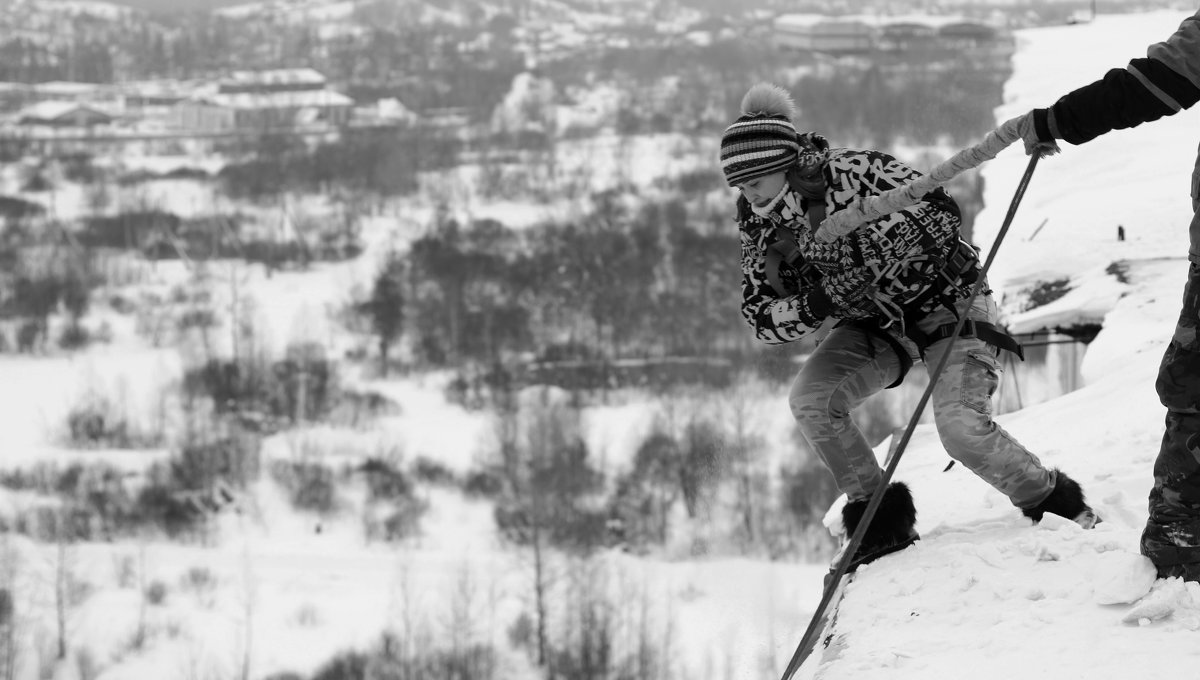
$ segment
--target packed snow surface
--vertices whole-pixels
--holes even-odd
[[[1196,109],[1131,130],[1114,132],[1079,148],[1064,144],[1062,154],[1041,160],[992,271],[991,284],[1008,301],[1013,325],[1025,329],[1073,323],[1102,323],[1103,329],[1084,357],[1083,389],[997,420],[1042,460],[1077,479],[1104,521],[1092,532],[1052,516],[1033,527],[1000,496],[959,465],[943,472],[948,460],[932,430],[924,426],[915,436],[896,476],[913,487],[923,540],[910,549],[863,568],[847,589],[837,622],[835,640],[820,660],[817,653],[800,675],[825,680],[971,677],[975,679],[1200,677],[1200,584],[1155,579],[1154,568],[1137,552],[1164,415],[1153,388],[1157,365],[1173,330],[1188,266],[1189,184],[1199,138]],[[1163,11],[1137,15],[1100,16],[1091,24],[1020,31],[1013,71],[997,121],[1050,104],[1060,96],[1146,54],[1146,47],[1169,36],[1190,11]],[[1029,159],[1015,145],[984,167],[987,207],[975,225],[978,243],[990,248]],[[1039,283],[1068,279],[1072,291],[1054,304],[1020,313],[1019,293]],[[1117,226],[1125,227],[1127,239],[1117,240]]]

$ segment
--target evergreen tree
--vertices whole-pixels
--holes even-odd
[[[403,324],[404,297],[402,283],[402,262],[393,256],[376,276],[370,299],[364,305],[379,343],[381,376],[388,376],[390,349],[401,336]]]

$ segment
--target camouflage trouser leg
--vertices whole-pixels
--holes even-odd
[[[1162,360],[1156,385],[1162,404],[1167,407],[1166,428],[1154,469],[1154,484],[1149,496],[1149,518],[1141,539],[1141,552],[1155,562],[1161,576],[1179,576],[1200,581],[1200,265],[1194,259],[1189,270],[1182,309],[1174,336]]]
[[[948,454],[1007,497],[1016,506],[1023,509],[1034,507],[1046,499],[1054,488],[1056,474],[1042,465],[1039,459],[996,423],[992,417],[992,398],[999,384],[1003,369],[999,361],[998,349],[974,337],[958,339],[953,345],[950,358],[934,390],[932,399],[936,424],[941,441]],[[932,345],[927,351],[926,362],[931,371],[936,366],[949,343],[948,339]]]
[[[794,417],[812,448],[832,472],[840,490],[852,500],[867,498],[879,484],[882,472],[872,450],[848,414],[871,395],[883,389],[899,376],[900,362],[890,344],[857,328],[845,327],[833,330],[808,360],[791,388],[790,403]],[[995,348],[975,338],[958,338],[932,398],[936,425],[947,452],[1009,498],[1018,507],[1029,508],[1046,499],[1055,484],[1054,474],[991,419],[991,401],[1002,373]],[[971,319],[996,321],[995,302],[987,296],[979,298],[971,309],[961,308]],[[947,310],[934,314],[920,323],[924,331],[955,320]],[[947,339],[929,348],[926,357],[929,366],[936,366],[949,343]],[[916,359],[916,347],[906,338],[899,339]]]
[[[881,391],[899,376],[901,365],[896,354],[883,339],[869,335],[866,331],[851,327],[840,327],[831,331],[806,362],[793,383],[788,402],[800,430],[813,450],[834,476],[837,486],[851,500],[864,500],[872,494],[881,481],[882,471],[869,444],[850,416],[851,411],[871,395]]]

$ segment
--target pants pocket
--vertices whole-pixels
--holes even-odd
[[[992,398],[998,388],[1002,369],[993,349],[987,348],[969,350],[964,361],[961,389],[961,400],[964,405],[981,414],[992,414]]]
[[[1200,413],[1200,353],[1172,342],[1165,351],[1156,382],[1156,388],[1162,404],[1171,412],[1193,414]]]

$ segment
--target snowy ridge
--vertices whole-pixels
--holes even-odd
[[[1098,356],[1110,356],[1115,344],[1125,349],[1120,359],[1107,360],[1104,375],[1085,388],[1040,406],[1000,418],[1004,427],[1053,466],[1061,467],[1081,482],[1105,522],[1091,532],[1051,515],[1034,528],[1006,500],[959,465],[943,472],[948,461],[932,428],[922,427],[912,441],[897,475],[913,488],[923,540],[913,548],[863,568],[848,591],[839,613],[837,652],[804,670],[821,679],[954,677],[968,663],[977,678],[1153,677],[1155,665],[1172,666],[1189,655],[1200,655],[1200,589],[1177,580],[1154,583],[1152,567],[1136,552],[1162,415],[1152,390],[1159,349],[1150,337],[1169,337],[1174,298],[1152,301],[1148,298],[1173,279],[1180,262],[1155,262],[1131,268],[1133,290],[1110,315],[1142,330],[1113,343],[1118,333],[1109,328],[1097,341]]]
[[[1018,292],[1039,281],[1071,280],[1072,291],[1058,302],[1011,318],[1022,330],[1090,320],[1104,324],[1084,359],[1085,388],[1044,404],[998,418],[1000,424],[1043,460],[1079,481],[1104,522],[1091,532],[1051,515],[1034,527],[1001,496],[960,465],[943,472],[948,460],[931,425],[919,428],[896,474],[913,489],[922,541],[912,548],[863,568],[848,589],[840,610],[836,642],[797,675],[825,680],[961,677],[966,668],[974,680],[1024,678],[1134,678],[1194,675],[1200,661],[1200,587],[1177,580],[1155,581],[1153,568],[1137,551],[1164,415],[1153,389],[1157,366],[1173,328],[1187,266],[1188,185],[1198,135],[1194,110],[1130,131],[1115,132],[1082,148],[1064,145],[1064,153],[1041,162],[990,279],[1011,310],[1023,302]],[[1146,45],[1166,38],[1190,11],[1102,17],[1090,25],[1022,31],[1012,77],[998,121],[1042,105],[1145,52]],[[982,246],[989,247],[1028,159],[1014,146],[984,168],[988,207],[975,227]],[[1117,223],[1129,230],[1130,241],[1115,240]]]

